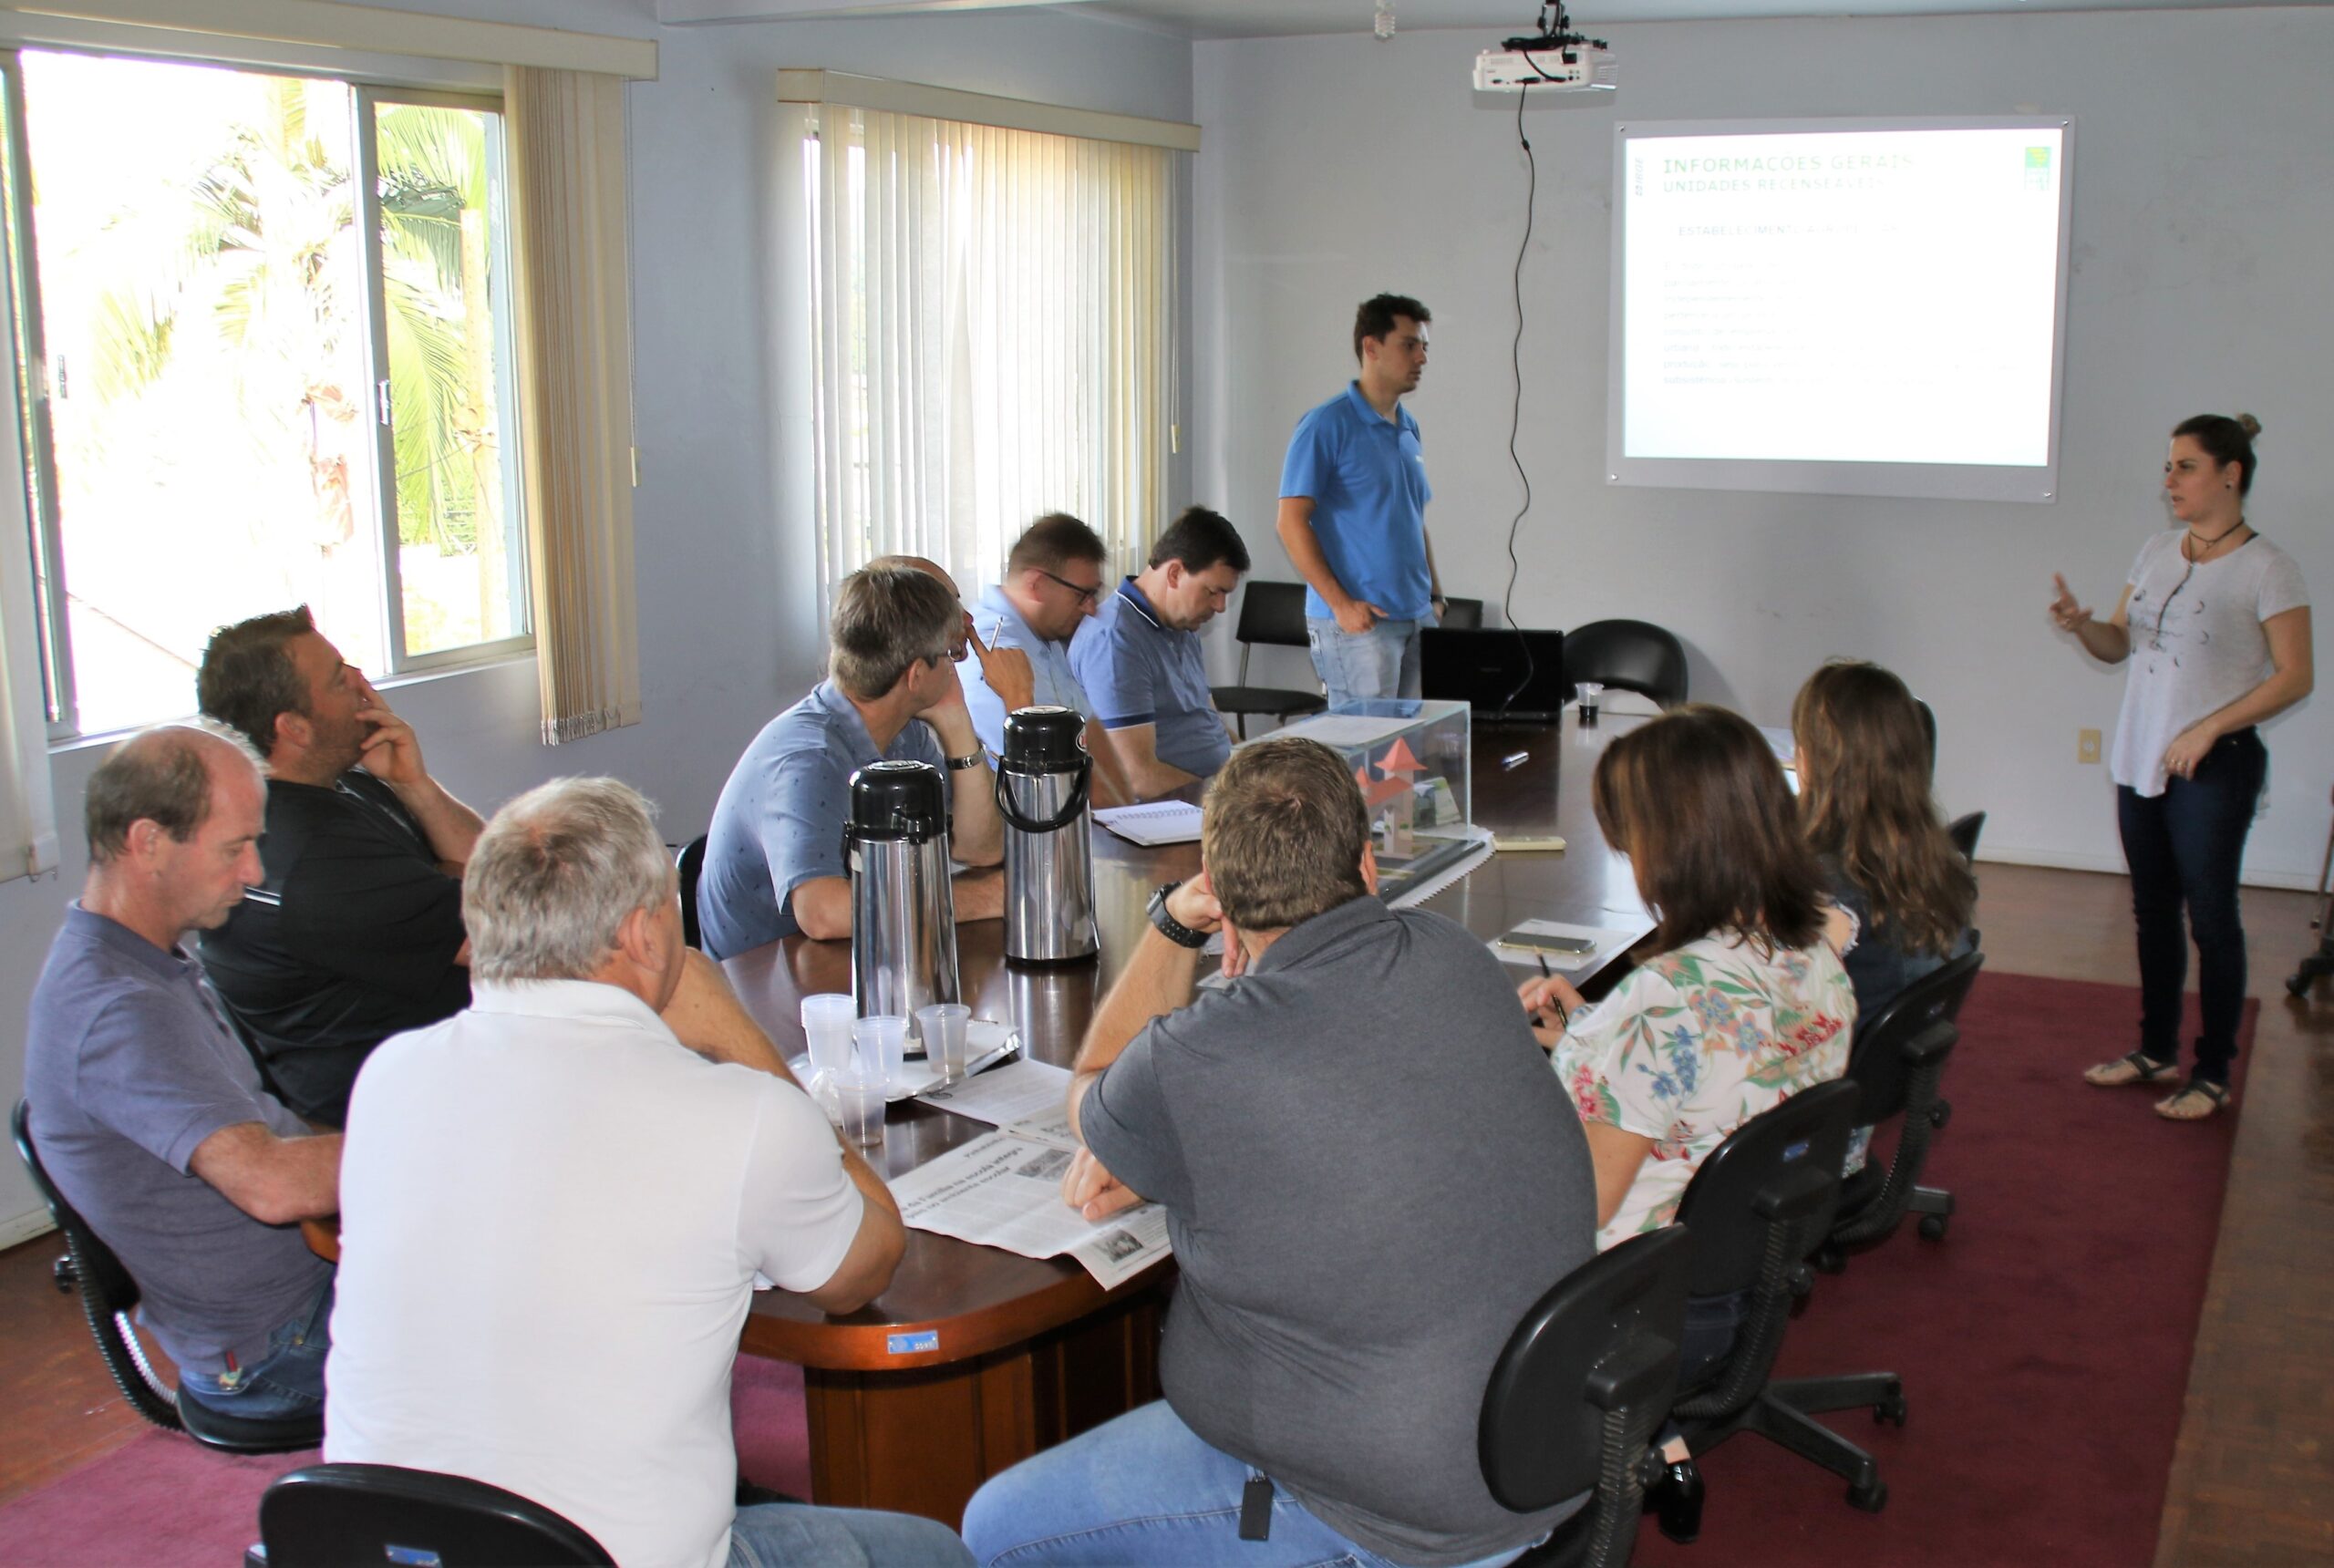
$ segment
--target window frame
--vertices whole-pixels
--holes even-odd
[[[53,748],[120,731],[85,731],[78,723],[79,692],[66,603],[69,569],[63,545],[50,394],[52,371],[45,337],[32,204],[28,120],[21,57],[25,50],[129,59],[338,82],[350,91],[354,182],[366,321],[364,354],[373,449],[374,539],[387,681],[439,675],[533,655],[537,645],[522,449],[504,100],[499,90],[408,82],[307,63],[113,48],[98,44],[38,42],[0,36],[0,88],[5,95],[5,204],[0,204],[0,236],[17,353],[22,357],[23,495],[32,553],[48,740]],[[493,352],[511,594],[520,633],[421,655],[407,652],[392,428],[387,420],[387,292],[382,270],[377,108],[385,103],[457,108],[488,112],[490,223],[499,241],[491,249],[489,283],[497,303]],[[192,701],[181,715],[156,715],[148,724],[193,713]]]

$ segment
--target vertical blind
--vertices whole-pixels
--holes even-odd
[[[1167,149],[828,105],[816,108],[803,150],[812,257],[814,416],[822,607],[840,579],[876,555],[902,552],[934,557],[955,573],[966,591],[998,576],[1009,542],[1038,514],[1060,510],[1081,517],[1105,539],[1115,562],[1130,568],[1162,523],[1176,397],[1174,170]]]

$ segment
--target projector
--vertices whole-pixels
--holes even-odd
[[[1481,52],[1474,62],[1473,87],[1477,92],[1521,93],[1528,89],[1562,92],[1612,91],[1617,88],[1615,57],[1597,41],[1583,39],[1516,38],[1508,40],[1506,48]]]

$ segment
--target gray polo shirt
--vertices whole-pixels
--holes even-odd
[[[1172,1408],[1203,1440],[1270,1475],[1348,1539],[1406,1564],[1461,1564],[1526,1544],[1579,1507],[1585,1496],[1537,1515],[1512,1514],[1490,1496],[1476,1462],[1476,1418],[1493,1360],[1528,1306],[1593,1253],[1595,1182],[1582,1125],[1533,1038],[1503,968],[1478,939],[1444,917],[1360,897],[1290,930],[1240,980],[1149,1025],[1087,1094],[1080,1126],[1096,1156],[1129,1186],[1164,1204],[1181,1276],[1165,1336],[1161,1377]]]
[[[1160,760],[1202,778],[1212,776],[1230,757],[1231,737],[1213,706],[1198,634],[1166,627],[1131,576],[1077,631],[1070,646],[1070,664],[1093,705],[1091,713],[1108,730],[1155,725],[1154,751]]]
[[[214,1377],[226,1370],[228,1354],[246,1367],[264,1357],[270,1332],[309,1306],[332,1270],[305,1244],[298,1226],[270,1227],[252,1218],[189,1169],[193,1151],[212,1134],[228,1126],[258,1121],[281,1137],[305,1134],[305,1124],[262,1088],[257,1070],[216,1011],[192,961],[76,903],[54,941],[30,1004],[25,1081],[35,1142],[52,1181],[127,1266],[144,1297],[139,1315],[179,1367]]]
[[[945,763],[938,740],[925,724],[912,720],[884,750],[876,748],[856,708],[830,679],[763,727],[738,762],[717,801],[697,892],[701,940],[710,956],[725,958],[799,933],[790,894],[808,880],[848,875],[841,842],[850,807],[849,779],[860,768],[882,758],[922,760],[941,769]]]

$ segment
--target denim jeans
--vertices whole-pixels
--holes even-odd
[[[1418,697],[1420,694],[1420,641],[1417,633],[1424,623],[1417,620],[1379,620],[1365,634],[1345,634],[1333,618],[1307,617],[1306,625],[1313,663],[1332,706],[1358,699],[1389,697]]]
[[[984,1568],[1023,1564],[1171,1565],[1174,1568],[1390,1568],[1389,1561],[1337,1534],[1275,1484],[1267,1540],[1241,1540],[1238,1526],[1244,1489],[1255,1471],[1200,1439],[1162,1399],[1126,1414],[994,1477],[976,1493],[965,1511],[964,1538]],[[1521,1547],[1468,1565],[1476,1568],[1511,1562]]]
[[[773,1502],[739,1509],[732,1526],[728,1568],[971,1568],[974,1559],[957,1536],[941,1523],[905,1514]]]
[[[2118,789],[2119,828],[2131,875],[2143,997],[2140,1048],[2155,1062],[2176,1063],[2190,934],[2198,951],[2202,1028],[2193,1077],[2226,1085],[2228,1078],[2246,987],[2246,960],[2239,909],[2238,880],[2242,852],[2266,776],[2267,756],[2256,730],[2249,727],[2217,741],[2189,779],[2171,778],[2162,796],[2143,799],[2128,786]]]
[[[286,1418],[309,1413],[325,1400],[325,1370],[330,1346],[329,1325],[336,1280],[328,1278],[308,1307],[271,1332],[269,1350],[264,1358],[216,1378],[181,1369],[180,1395],[223,1415],[255,1420]]]

